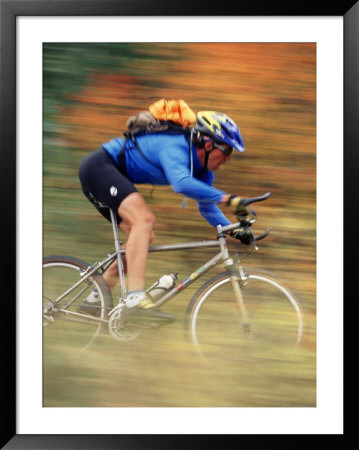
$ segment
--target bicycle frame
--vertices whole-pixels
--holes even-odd
[[[296,314],[296,346],[301,339],[303,327],[301,308],[297,297],[281,283],[271,277],[261,275],[260,271],[246,274],[238,258],[230,256],[227,246],[227,233],[235,230],[231,235],[250,247],[249,252],[244,255],[242,259],[250,254],[252,250],[257,249],[256,242],[266,237],[270,231],[269,227],[264,234],[253,236],[249,242],[243,238],[247,236],[242,231],[244,226],[244,220],[239,216],[240,222],[223,226],[217,225],[217,239],[166,245],[149,246],[148,253],[209,248],[213,247],[217,249],[216,253],[182,281],[176,284],[166,292],[159,299],[154,301],[154,306],[158,308],[168,302],[192,283],[219,264],[223,265],[225,271],[208,280],[194,295],[187,308],[185,328],[189,330],[192,341],[199,347],[197,332],[197,320],[203,304],[220,286],[226,284],[229,291],[219,291],[218,297],[213,296],[215,307],[219,307],[228,302],[236,304],[237,313],[231,308],[230,315],[235,314],[244,333],[252,335],[254,327],[256,308],[248,310],[252,314],[247,315],[247,306],[244,302],[242,292],[248,284],[248,305],[257,298],[256,282],[265,287],[272,286],[277,294],[281,294],[278,300],[288,302],[296,310],[291,312]],[[55,300],[51,300],[53,294],[49,295],[43,313],[45,321],[44,325],[48,325],[56,320],[58,311],[66,316],[58,314],[59,319],[69,319],[76,322],[97,324],[101,323],[107,324],[110,334],[117,339],[132,339],[137,336],[139,325],[131,320],[131,315],[127,316],[126,306],[127,288],[125,278],[122,255],[126,254],[119,237],[119,229],[115,215],[111,211],[111,216],[116,250],[92,266],[76,258],[56,256],[45,258],[44,263],[56,267],[63,265],[72,269],[76,269],[81,278]],[[67,309],[76,301],[83,298],[85,293],[93,283],[101,293],[101,318],[93,314],[89,308],[89,313],[83,313],[79,307],[73,311]],[[101,275],[116,261],[118,262],[118,273],[120,280],[120,292],[117,298],[118,302],[112,310],[111,295]],[[59,305],[60,301],[72,292],[65,305]],[[280,324],[284,323],[284,330],[288,335],[287,328],[288,322],[279,318]],[[266,292],[259,290],[265,298],[272,299]],[[251,226],[256,220],[252,220],[247,226]],[[96,313],[100,310],[96,303]],[[79,292],[73,293],[80,286]],[[155,323],[149,326],[160,326]],[[215,308],[214,315],[219,312]],[[278,326],[274,326],[275,334]],[[220,306],[215,301],[219,299]],[[97,328],[96,335],[101,329]],[[254,288],[251,281],[254,280]],[[225,302],[220,301],[224,298]],[[277,306],[274,311],[278,310]]]
[[[230,258],[227,247],[225,233],[239,227],[239,222],[225,226],[217,225],[218,239],[198,242],[152,246],[149,247],[149,253],[156,252],[164,252],[197,248],[219,247],[220,251],[212,258],[182,281],[175,286],[161,298],[154,302],[156,307],[162,306],[184,289],[195,280],[201,277],[213,267],[222,262],[230,277],[233,288],[234,294],[240,308],[244,322],[246,322],[246,312],[238,279],[241,279],[243,275],[235,266],[233,260]],[[116,250],[108,255],[105,259],[88,268],[85,272],[81,274],[81,279],[61,295],[52,303],[56,305],[60,301],[99,270],[102,269],[102,274],[117,258],[121,293],[121,298],[125,299],[127,295],[127,290],[123,263],[121,255],[125,253],[125,249],[121,249],[121,242],[119,236],[118,225],[116,216],[112,210],[110,210],[115,246]],[[66,310],[59,309],[61,312],[82,317],[87,317],[87,315]],[[91,320],[100,321],[105,321],[102,319],[91,317]]]
[[[220,234],[218,240],[211,240],[178,244],[161,245],[149,247],[149,253],[158,252],[164,252],[200,248],[220,247],[220,251],[212,258],[206,262],[199,268],[174,287],[162,297],[155,302],[155,306],[160,306],[166,303],[190,284],[194,281],[199,278],[219,263],[224,263],[227,268],[233,266],[233,261],[229,256],[225,236]],[[120,248],[120,243],[118,231],[114,228],[116,250],[108,255],[105,259],[88,268],[85,272],[81,274],[81,279],[56,299],[53,303],[57,303],[83,283],[94,274],[101,269],[106,268],[117,259],[119,272],[122,298],[125,298],[126,291],[126,286],[121,255],[125,254],[125,250]],[[86,316],[82,314],[64,310],[63,312],[80,316]],[[92,317],[91,319],[97,321],[103,320]]]
[[[234,295],[242,314],[243,322],[246,323],[247,316],[241,290],[241,285],[237,282],[244,279],[244,273],[241,268],[237,268],[233,261],[229,256],[227,247],[225,234],[236,229],[241,226],[241,221],[224,226],[218,225],[217,230],[218,239],[198,242],[154,246],[150,246],[148,251],[152,252],[171,251],[198,248],[219,247],[220,251],[212,258],[155,302],[156,307],[163,305],[184,289],[195,280],[199,278],[207,272],[213,267],[222,262],[229,275],[232,284]],[[119,236],[119,229],[117,221],[117,216],[113,210],[109,209],[110,213],[115,245],[115,251],[107,256],[104,260],[88,267],[85,272],[81,274],[81,279],[51,303],[53,306],[60,302],[61,300],[98,271],[101,270],[100,275],[117,259],[121,293],[120,300],[127,298],[127,289],[125,280],[124,267],[121,255],[125,253],[125,249],[121,249],[121,242]],[[269,192],[262,196],[243,200],[243,204],[247,205],[256,202],[264,200],[270,196]],[[268,228],[265,233],[255,238],[251,245],[253,248],[257,249],[255,242],[266,237],[269,233],[270,229]],[[59,309],[59,311],[72,315],[88,318],[87,315],[66,310]],[[91,317],[91,320],[99,321],[103,322],[105,320]],[[72,300],[65,306],[67,307],[72,304],[74,300]]]
[[[218,232],[218,240],[178,244],[154,246],[149,246],[149,252],[154,252],[169,251],[208,247],[219,246],[221,251],[180,283],[175,286],[167,293],[155,302],[156,307],[161,306],[167,302],[184,289],[196,279],[200,277],[220,262],[224,262],[226,266],[233,266],[233,261],[229,257],[226,241],[223,231],[226,227],[221,227],[220,224],[217,228]],[[120,248],[121,244],[119,237],[117,219],[115,214],[111,209],[110,211],[116,250],[112,255],[113,259],[117,258],[122,298],[126,298],[127,291],[126,288],[123,264],[121,256],[125,251]],[[240,304],[243,305],[242,296],[235,291],[235,294]],[[234,226],[230,225],[229,229]]]

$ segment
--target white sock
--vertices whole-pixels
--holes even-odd
[[[138,305],[138,303],[146,297],[146,295],[144,291],[132,291],[128,293],[126,301],[126,307],[128,308],[132,308]]]

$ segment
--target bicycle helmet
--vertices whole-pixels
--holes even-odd
[[[197,113],[196,124],[195,122],[194,131],[207,135],[216,142],[225,143],[240,152],[244,152],[244,145],[242,136],[238,127],[228,116],[222,113],[214,111],[201,111]]]

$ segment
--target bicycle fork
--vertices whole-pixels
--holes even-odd
[[[225,238],[219,238],[220,241],[222,253],[224,261],[224,266],[227,271],[229,275],[232,286],[235,299],[238,305],[240,314],[242,321],[243,330],[245,334],[250,334],[251,330],[251,325],[250,325],[246,308],[243,298],[242,290],[240,284],[240,282],[244,276],[243,270],[237,268],[233,260],[229,256]]]
[[[236,266],[231,258],[227,258],[224,264],[229,274],[235,299],[238,305],[240,314],[242,321],[243,330],[245,334],[249,334],[251,331],[251,325],[248,316],[246,307],[244,302],[243,297],[242,291],[240,283],[242,278],[240,272]]]

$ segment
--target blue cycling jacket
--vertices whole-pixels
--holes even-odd
[[[223,214],[216,204],[220,202],[225,192],[213,187],[214,173],[203,168],[198,158],[196,148],[193,144],[193,176],[191,176],[189,148],[188,142],[185,136],[181,134],[153,133],[136,137],[144,158],[130,139],[125,142],[125,138],[116,138],[102,145],[105,150],[109,153],[117,166],[119,153],[125,144],[125,156],[127,176],[132,183],[137,184],[171,185],[173,190],[197,201],[200,214],[215,228],[219,224],[223,226],[231,223]]]

